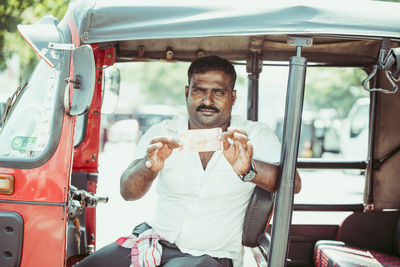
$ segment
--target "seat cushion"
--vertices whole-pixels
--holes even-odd
[[[354,247],[355,246],[350,246],[341,241],[335,241],[321,240],[316,243],[314,251],[315,267],[356,267],[360,266],[371,267],[389,267],[400,266],[400,257],[395,256],[376,251]]]

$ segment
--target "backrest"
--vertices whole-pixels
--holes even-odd
[[[265,190],[258,186],[256,186],[250,199],[246,212],[243,226],[242,243],[244,246],[251,247],[256,247],[258,244],[257,239],[265,230],[272,214],[273,208],[274,195],[270,192]]]
[[[384,158],[385,156],[394,151],[397,146],[399,145],[398,138],[400,131],[400,123],[398,123],[398,115],[400,112],[400,93],[394,94],[378,94],[377,98],[376,117],[374,135],[374,152],[373,159],[376,160]],[[374,168],[372,173],[373,181],[373,202],[377,210],[390,209],[400,209],[400,179],[398,179],[398,175],[400,172],[400,153],[395,153],[378,168]],[[382,70],[379,74],[377,87],[382,88],[392,88],[385,74]],[[396,84],[400,86],[400,81]]]
[[[345,219],[345,220],[340,228],[338,236],[338,240],[342,241],[349,245],[353,245],[358,247],[371,249],[391,254],[396,253],[394,245],[396,234],[399,230],[400,211],[372,211],[370,212],[356,212]],[[398,236],[397,238],[397,247],[398,245]],[[397,252],[398,254],[398,247]]]

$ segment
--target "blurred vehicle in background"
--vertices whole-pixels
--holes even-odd
[[[309,110],[304,110],[303,112],[298,154],[300,158],[314,158],[329,157],[328,154],[339,154],[341,148],[340,133],[341,123],[338,117],[338,112],[332,108],[324,108],[316,112]],[[281,119],[276,123],[275,132],[281,142],[283,128],[283,119]]]
[[[317,132],[314,124],[315,116],[316,116],[312,111],[304,110],[303,112],[301,130],[300,136],[299,145],[298,157],[303,158],[317,158],[321,157],[323,150],[321,139],[317,136]],[[283,118],[277,121],[275,128],[275,133],[282,143],[283,122]]]
[[[318,112],[314,121],[314,125],[317,137],[320,141],[322,148],[322,152],[321,156],[326,158],[327,153],[331,153],[338,154],[340,151],[340,128],[341,124],[339,118],[337,110],[333,108],[321,108]]]
[[[141,107],[137,110],[136,117],[139,123],[139,137],[141,137],[151,126],[160,122],[166,119],[170,119],[174,117],[173,116],[179,112],[178,109],[174,108],[170,106],[160,105],[147,105]]]
[[[128,142],[137,143],[142,135],[153,125],[158,123],[166,119],[170,119],[179,112],[179,109],[163,105],[145,105],[139,109],[130,113],[120,113],[108,114],[102,118],[102,151],[106,142],[118,143],[119,142]]]
[[[110,114],[102,114],[101,122],[100,127],[100,151],[104,151],[104,147],[108,141],[115,142],[123,142],[118,140],[116,136],[123,136],[127,139],[133,141],[131,142],[136,142],[138,137],[138,126],[134,126],[135,122],[127,122],[117,123],[123,121],[137,121],[135,118],[133,113],[114,113]],[[136,137],[127,137],[129,134],[129,130],[131,130],[134,129],[134,131],[130,133],[132,135]],[[113,135],[110,140],[110,129],[113,128]],[[124,125],[124,123],[127,127],[127,129],[123,129],[120,125]]]
[[[106,141],[115,143],[122,142],[137,142],[139,137],[139,124],[137,120],[135,119],[124,119],[116,122],[110,126],[107,132],[108,136],[107,135],[108,140]]]
[[[368,139],[369,121],[369,110],[370,100],[368,97],[358,99],[353,106],[344,122],[344,126],[342,127],[341,138],[341,152],[342,156],[346,159],[363,160],[367,158],[367,151],[368,147],[365,145]]]

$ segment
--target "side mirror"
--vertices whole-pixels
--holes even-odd
[[[92,49],[90,45],[83,45],[73,50],[73,57],[74,75],[73,79],[69,78],[66,80],[67,84],[65,91],[65,96],[64,102],[66,114],[72,116],[81,115],[85,113],[89,110],[92,100],[95,88],[95,62],[93,53]],[[72,104],[70,98],[70,87],[71,83],[73,88],[73,93]]]
[[[120,72],[118,68],[114,67],[107,67],[103,72],[103,86],[102,103],[101,112],[104,114],[112,114],[115,110],[117,106],[120,90]]]

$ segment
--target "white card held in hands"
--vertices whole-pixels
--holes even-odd
[[[211,129],[207,129],[189,130],[178,132],[178,138],[183,150],[197,152],[216,151],[222,149],[222,142],[218,139],[222,132],[222,128],[213,128]]]

